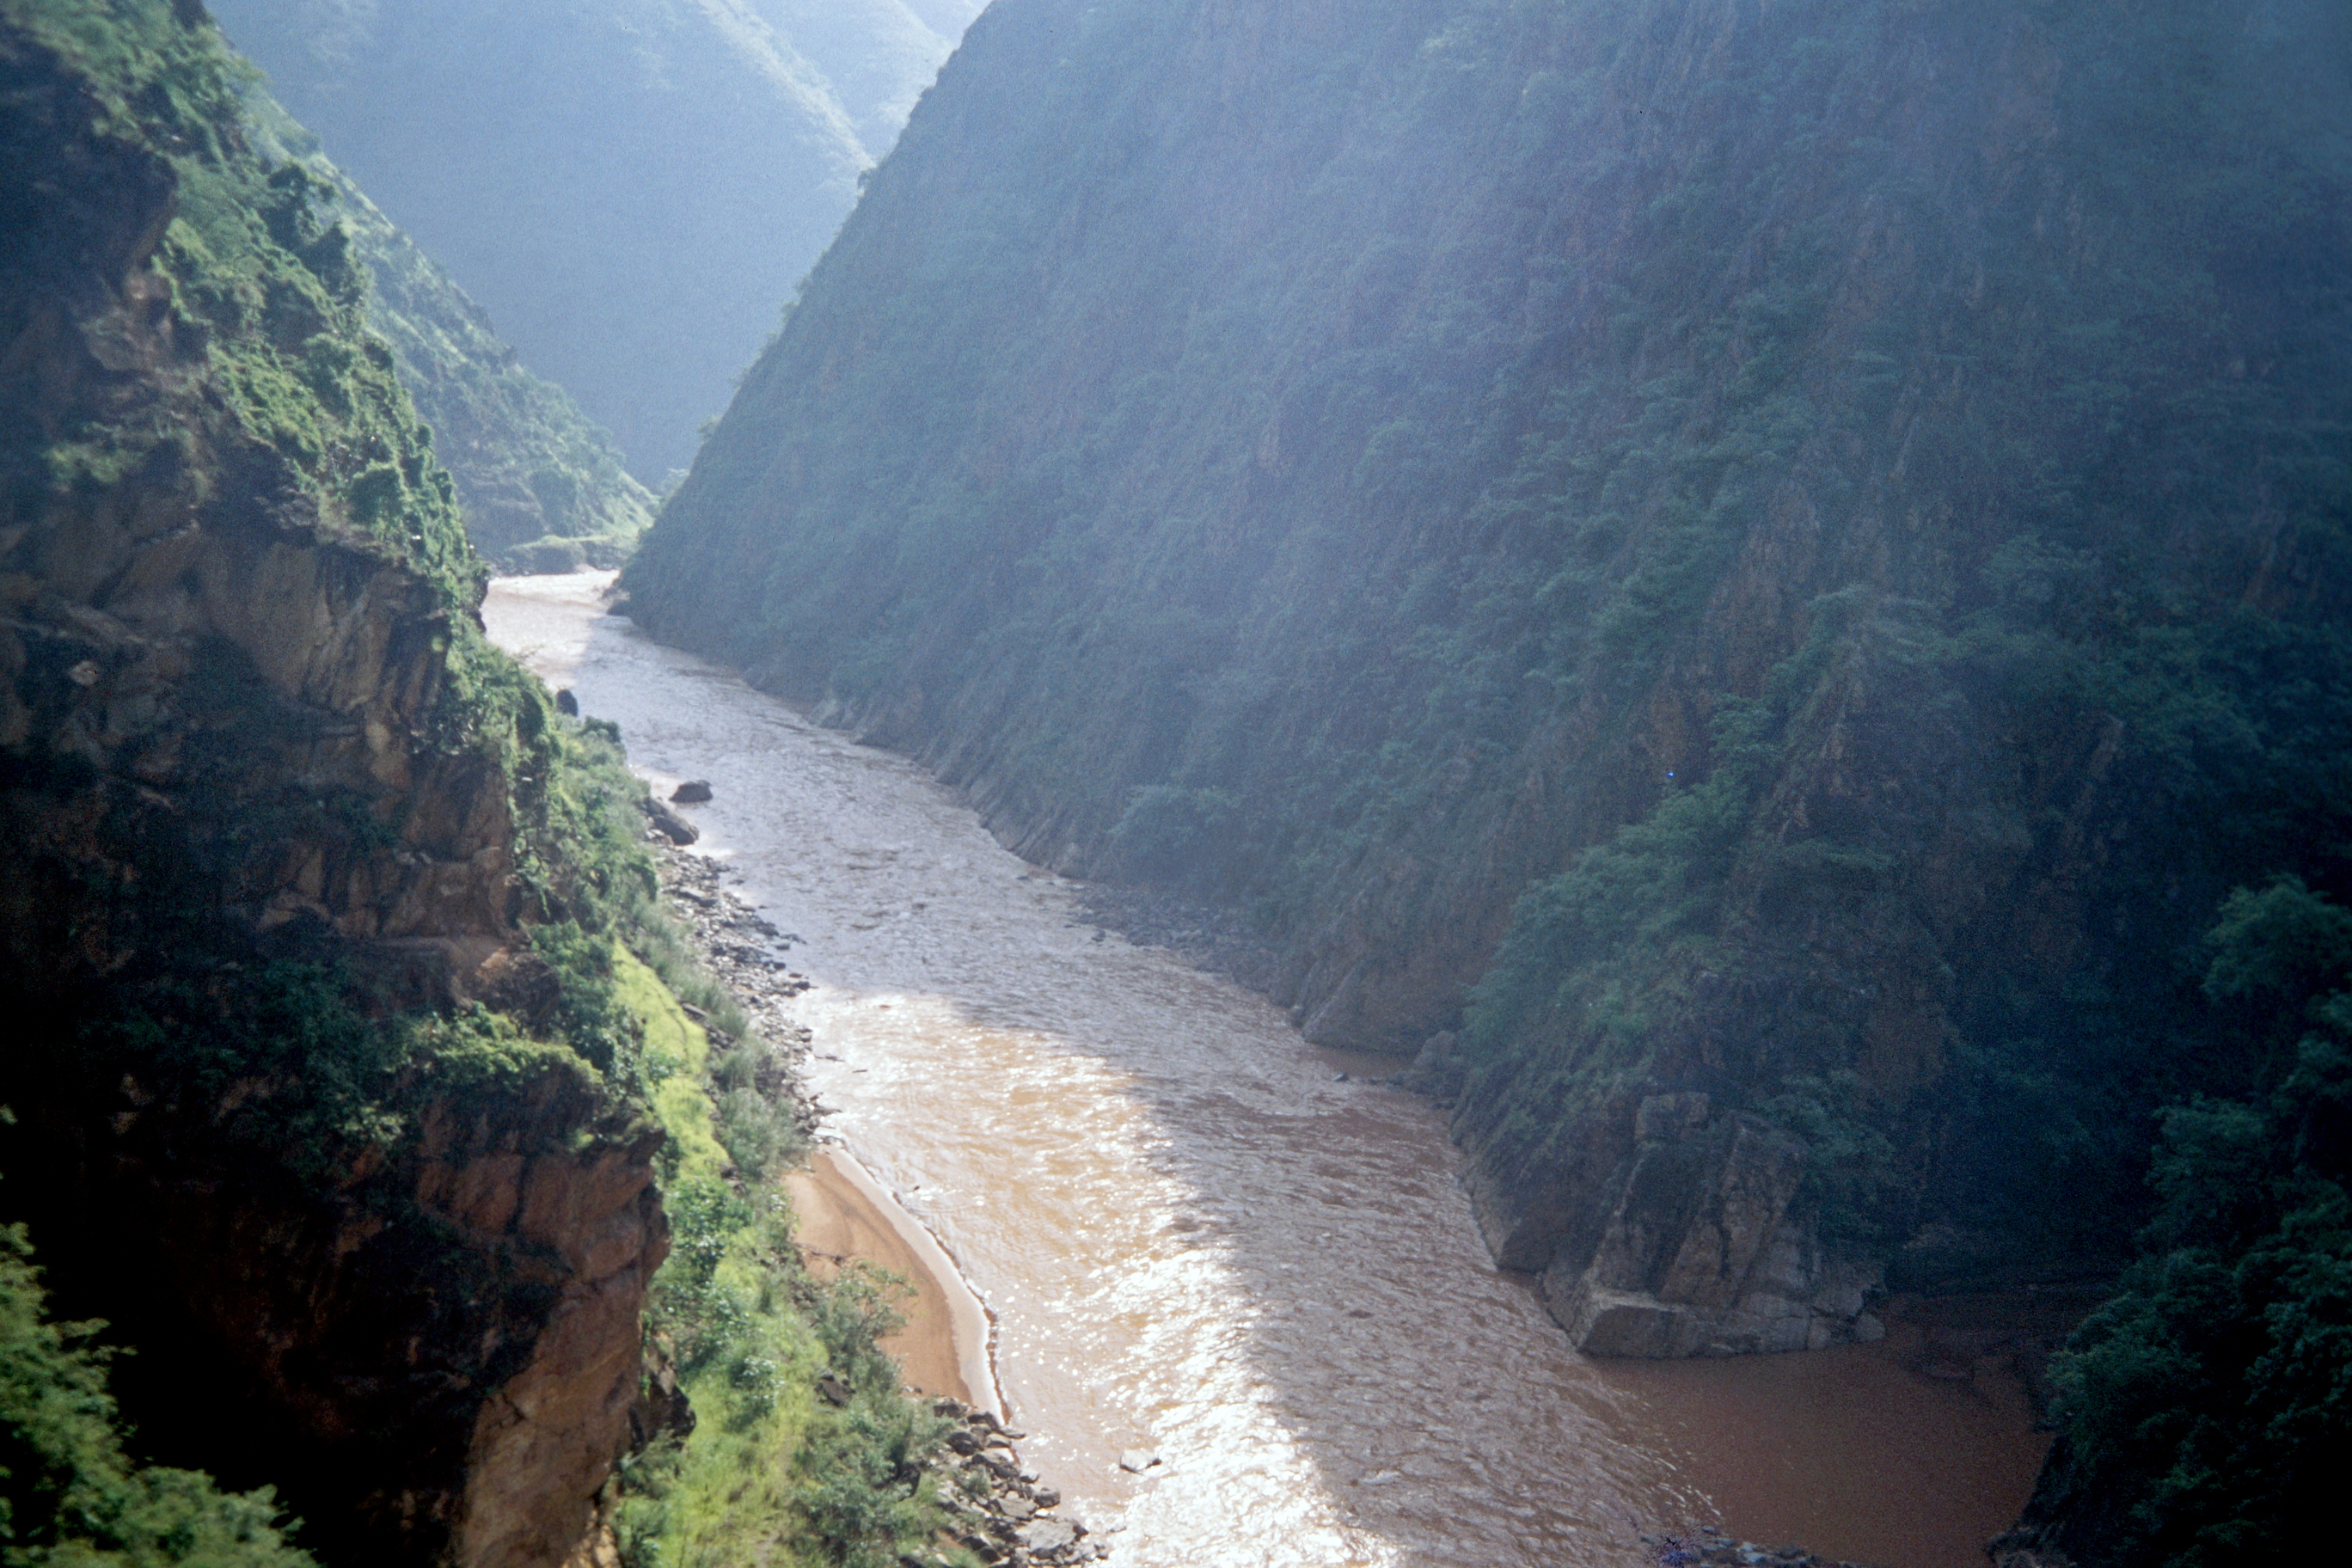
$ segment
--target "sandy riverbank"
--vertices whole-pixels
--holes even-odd
[[[860,1164],[837,1147],[822,1145],[812,1152],[807,1167],[785,1178],[794,1208],[797,1238],[814,1273],[829,1278],[849,1258],[861,1259],[909,1280],[916,1291],[903,1331],[880,1342],[882,1350],[900,1360],[909,1389],[931,1395],[946,1395],[1003,1415],[988,1362],[989,1326],[983,1308],[937,1242]]]
[[[990,1362],[991,1326],[983,1305],[936,1238],[839,1143],[818,1142],[804,1167],[784,1177],[795,1213],[796,1239],[814,1274],[829,1279],[848,1259],[863,1260],[906,1279],[916,1290],[904,1330],[881,1341],[882,1349],[900,1361],[908,1387],[924,1394],[950,1397],[1002,1418],[1004,1413]],[[671,912],[690,935],[707,968],[728,987],[754,1026],[793,1062],[808,1048],[807,1032],[791,1020],[788,1005],[808,984],[783,965],[789,942],[722,885],[718,863],[703,856],[664,845],[658,851]],[[792,1100],[803,1131],[814,1133],[821,1112],[793,1072],[762,1086],[767,1092]],[[673,781],[656,780],[656,794],[667,795]]]

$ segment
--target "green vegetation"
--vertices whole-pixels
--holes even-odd
[[[11,2],[0,15],[21,37],[61,53],[87,82],[96,132],[160,160],[177,193],[176,209],[153,260],[171,289],[170,306],[178,341],[197,350],[199,373],[215,400],[212,428],[192,427],[164,398],[142,400],[127,417],[103,400],[85,398],[54,411],[61,423],[37,457],[52,490],[63,494],[152,480],[169,464],[217,462],[199,443],[247,444],[266,451],[316,513],[322,536],[376,548],[416,572],[465,619],[478,598],[481,572],[459,525],[452,488],[399,388],[390,351],[364,331],[366,277],[355,259],[350,232],[322,215],[323,182],[299,165],[268,166],[246,144],[239,98],[250,71],[229,56],[212,29],[186,26],[166,4],[34,5]],[[16,258],[20,268],[70,267],[71,258],[42,254]],[[31,452],[8,451],[12,484],[23,486]]]
[[[1617,1085],[1712,1071],[1660,1047],[1719,1026],[1772,1045],[1717,1089],[1759,1106],[1856,1066],[1884,991],[1923,995],[1911,1059],[1853,1101],[1889,1167],[1848,1184],[1891,1203],[1863,1232],[1958,1205],[2058,1254],[2127,1233],[2150,1111],[2204,1072],[2195,932],[2227,888],[2284,868],[2342,892],[2347,478],[2339,392],[2352,358],[2339,247],[2347,168],[2341,17],[2315,5],[2156,7],[2113,38],[2092,9],[1989,1],[1780,7],[1734,26],[1703,68],[1677,52],[1687,6],[1454,3],[1372,9],[1346,37],[1264,45],[1259,91],[1208,110],[1182,27],[1140,6],[1097,6],[1074,37],[1006,14],[957,59],[887,164],[625,579],[640,622],[944,763],[1024,852],[1075,870],[1160,879],[1245,907],[1291,952],[1308,1012],[1342,992],[1331,1037],[1408,1051],[1469,1002],[1487,1102],[1546,1130]],[[1983,117],[2005,91],[2034,104],[2035,140],[2009,146]],[[2019,912],[2054,884],[2078,889],[2034,949]],[[1149,150],[1098,129],[1164,119],[1169,135]],[[2056,240],[2048,204],[2072,204],[2084,242]],[[2100,1201],[2030,1216],[2087,1183]]]
[[[289,457],[358,524],[385,534],[391,519],[430,519],[431,570],[446,577],[470,574],[438,526],[453,500],[480,552],[510,571],[617,564],[651,517],[653,498],[622,468],[617,452],[559,388],[524,371],[479,310],[349,181],[209,33],[85,6],[29,15],[31,36],[81,51],[105,86],[119,129],[159,145],[163,121],[207,126],[206,139],[173,158],[182,202],[160,261],[180,283],[180,308],[209,332],[218,374],[245,426]],[[47,460],[57,481],[119,482],[158,444],[187,437],[158,427],[93,431],[56,444]],[[383,384],[396,377],[432,426],[434,456],[446,468],[426,479],[425,435]],[[136,97],[161,85],[177,112],[158,119]]]
[[[662,1155],[664,1191],[673,1229],[672,1254],[656,1279],[646,1330],[692,1402],[697,1424],[683,1439],[668,1435],[624,1467],[612,1519],[623,1560],[633,1568],[753,1561],[896,1568],[903,1554],[922,1552],[950,1521],[936,1500],[937,1476],[923,1465],[953,1425],[904,1395],[897,1365],[875,1343],[901,1324],[902,1281],[856,1268],[824,1284],[810,1277],[792,1239],[788,1202],[772,1176],[799,1149],[771,1135],[746,1137],[743,1115],[721,1110],[728,1061],[650,971],[623,949],[615,958],[623,997],[642,1024],[654,1105],[671,1138]],[[922,1561],[961,1563],[972,1561],[960,1551],[929,1552]],[[818,1396],[820,1376],[848,1392],[841,1403]]]
[[[268,1489],[243,1494],[222,1493],[204,1473],[137,1464],[126,1453],[126,1436],[107,1389],[107,1353],[90,1342],[104,1324],[50,1320],[24,1226],[0,1227],[0,1562],[11,1568],[155,1568],[184,1563],[207,1568],[308,1568],[313,1560],[283,1540],[290,1529]]]
[[[2151,1178],[2158,1205],[2119,1294],[2084,1324],[2057,1364],[2059,1446],[2027,1518],[2083,1559],[2130,1565],[2242,1562],[2303,1532],[2332,1508],[2333,1456],[2352,1443],[2352,1393],[2344,1372],[2352,1351],[2352,912],[2287,877],[2259,891],[2239,889],[2222,908],[2206,984],[2260,1075],[2249,1098],[2200,1097],[2166,1108]]]
[[[554,572],[617,565],[652,519],[654,498],[624,468],[609,436],[589,421],[566,392],[524,368],[479,308],[319,151],[317,141],[257,86],[246,91],[247,122],[259,150],[274,163],[298,163],[322,181],[336,222],[349,233],[353,256],[373,280],[367,300],[367,326],[391,347],[400,381],[432,433],[436,457],[450,470],[469,538],[482,556],[509,572]]]

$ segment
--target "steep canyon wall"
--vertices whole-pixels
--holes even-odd
[[[1276,994],[1313,1041],[1418,1056],[1413,1079],[1450,1101],[1496,1257],[1542,1277],[1555,1313],[1591,1348],[1667,1354],[1812,1346],[1872,1332],[1878,1288],[2111,1273],[2129,1252],[2154,1107],[2189,1091],[2248,1092],[2263,1071],[2200,990],[2203,934],[2230,889],[2287,873],[2341,898],[2346,715],[2347,40],[2343,16],[2303,5],[1505,3],[1090,5],[1003,0],[974,24],[624,577],[638,621],[937,766],[1023,854],[1072,872],[1159,882],[1244,909],[1281,948]]]
[[[364,331],[365,278],[309,182],[256,153],[238,104],[239,79],[199,5],[0,5],[0,161],[8,172],[0,243],[0,925],[13,1042],[0,1074],[9,1218],[26,1218],[61,1312],[106,1318],[140,1350],[115,1379],[146,1449],[244,1486],[274,1481],[332,1561],[556,1564],[572,1550],[628,1432],[640,1380],[639,1306],[668,1243],[652,1163],[660,1138],[629,1094],[621,1041],[593,1027],[594,967],[548,960],[533,931],[586,917],[599,829],[565,794],[578,765],[543,691],[486,647],[475,616],[482,573],[383,344]]]

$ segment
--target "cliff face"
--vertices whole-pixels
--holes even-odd
[[[16,125],[22,167],[66,170],[12,225],[6,430],[13,464],[0,739],[9,749],[11,840],[29,874],[11,879],[6,917],[10,947],[31,973],[65,980],[78,963],[101,974],[135,955],[142,933],[114,927],[147,905],[144,883],[176,875],[262,932],[306,917],[337,936],[432,947],[447,963],[477,960],[511,935],[505,784],[478,757],[436,747],[453,618],[468,614],[474,571],[415,426],[310,431],[270,429],[255,393],[321,402],[309,385],[254,388],[213,372],[215,324],[176,309],[180,280],[155,261],[182,205],[181,175],[169,162],[107,135],[94,94],[24,43],[16,63],[33,102]],[[330,285],[292,270],[259,281],[267,316],[251,329],[273,361],[344,358],[342,393],[387,399],[388,355],[337,324]]]
[[[650,1165],[661,1136],[623,1113],[579,1073],[552,1066],[513,1081],[414,1095],[412,1136],[389,1149],[343,1152],[295,1177],[222,1124],[285,1087],[256,1075],[212,1096],[125,1078],[97,1108],[53,1092],[26,1101],[24,1144],[40,1152],[47,1192],[29,1203],[51,1272],[76,1307],[100,1307],[154,1364],[134,1364],[118,1377],[148,1444],[237,1477],[267,1478],[307,1523],[302,1540],[329,1562],[557,1564],[590,1527],[592,1503],[629,1440],[629,1412],[641,1388],[639,1314],[668,1237]]]
[[[278,1482],[332,1561],[559,1563],[628,1436],[644,1291],[667,1247],[646,1125],[598,1071],[625,1066],[566,1020],[565,975],[539,953],[527,925],[561,911],[563,871],[548,861],[551,712],[479,639],[478,568],[383,346],[362,330],[363,286],[346,233],[320,220],[307,182],[269,169],[246,140],[226,55],[195,5],[0,6],[0,140],[9,183],[0,221],[0,984],[22,1032],[1,1074],[11,1206],[29,1219],[59,1301],[109,1320],[147,1352],[122,1379],[127,1410],[151,1446],[225,1474]]]
[[[1004,0],[976,22],[624,578],[640,622],[935,764],[1021,852],[1069,871],[1166,881],[1245,907],[1285,948],[1277,992],[1311,1040],[1412,1053],[1419,1080],[1452,1100],[1488,1239],[1586,1342],[1654,1353],[1792,1347],[1873,1332],[1864,1296],[1876,1283],[2116,1266],[2136,1220],[2148,1113],[2168,1096],[2250,1086],[2259,1061],[2216,1044],[2199,939],[2229,889],[2289,871],[2337,892],[2345,679],[2340,390],[2347,374],[2343,17],[2304,5],[2163,6],[2124,24],[2088,4],[1513,5],[1466,1],[1150,7]]]

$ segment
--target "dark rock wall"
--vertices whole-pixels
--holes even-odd
[[[241,132],[233,78],[200,6],[0,6],[0,997],[13,1017],[0,1093],[16,1115],[6,1143],[8,1217],[28,1219],[60,1310],[108,1319],[138,1349],[117,1378],[146,1451],[254,1485],[269,1482],[310,1521],[305,1541],[336,1563],[559,1563],[578,1540],[628,1429],[639,1380],[639,1307],[667,1246],[646,1126],[581,1060],[553,1047],[470,1069],[420,1049],[404,1059],[394,1122],[334,1082],[394,1014],[488,1002],[525,1012],[554,981],[523,927],[515,729],[545,714],[488,700],[502,677],[472,619],[480,587],[450,493],[374,340],[341,242],[256,160]],[[283,974],[341,976],[304,993]]]
[[[629,1438],[628,1415],[641,1384],[640,1309],[669,1236],[650,1168],[658,1138],[574,1073],[554,1068],[513,1083],[420,1100],[417,1135],[392,1152],[359,1151],[295,1181],[261,1151],[224,1142],[219,1127],[233,1106],[161,1093],[128,1078],[98,1105],[51,1095],[24,1102],[20,1146],[39,1152],[42,1192],[16,1199],[34,1222],[65,1301],[106,1314],[139,1352],[118,1375],[148,1443],[236,1477],[275,1485],[310,1524],[303,1538],[328,1561],[556,1565],[589,1528],[591,1505]],[[267,1096],[274,1086],[257,1079],[243,1092]]]

